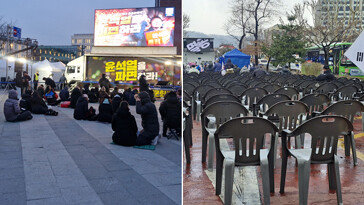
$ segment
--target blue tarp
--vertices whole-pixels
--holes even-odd
[[[224,60],[224,64],[226,63],[227,59],[231,59],[232,63],[240,68],[244,67],[245,65],[247,68],[250,63],[250,56],[243,53],[237,49],[235,49],[228,52],[223,55],[224,57],[223,62]]]

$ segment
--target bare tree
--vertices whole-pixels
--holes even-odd
[[[6,42],[7,38],[7,34],[8,30],[7,25],[9,24],[2,19],[4,18],[0,16],[0,51],[4,49],[5,47]]]
[[[187,32],[186,28],[187,30],[190,26],[190,17],[189,15],[184,13],[183,16],[183,36],[186,37],[187,37],[188,30]]]
[[[254,54],[255,58],[255,63],[258,64],[258,43],[261,37],[261,26],[277,13],[278,6],[281,0],[233,0],[232,15],[231,17],[225,26],[228,34],[231,35],[234,33],[239,33],[239,38],[235,37],[239,42],[239,48],[242,43],[244,38],[250,35],[254,37],[254,44],[255,50]]]
[[[328,0],[325,5],[319,3],[322,1],[316,0],[308,0],[301,4],[297,4],[294,8],[293,14],[297,17],[298,23],[302,25],[305,36],[308,43],[316,46],[324,51],[325,59],[325,65],[328,65],[330,52],[330,48],[335,47],[336,44],[340,42],[353,42],[360,33],[362,28],[360,27],[362,19],[359,16],[359,2],[357,2],[358,5],[347,7],[347,1],[343,0],[335,1],[328,4]],[[312,15],[313,25],[310,25],[307,20],[303,16],[308,11],[311,17]],[[344,11],[349,10],[348,14]]]

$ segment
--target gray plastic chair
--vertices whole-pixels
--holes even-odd
[[[205,94],[207,92],[212,89],[214,89],[215,88],[209,85],[202,85],[197,87],[196,87],[193,92],[192,99],[193,97],[192,108],[193,119],[195,119],[196,120],[196,114],[198,118],[201,117],[199,116],[202,110],[202,101],[201,103],[202,98]]]
[[[233,94],[230,91],[224,88],[216,88],[214,89],[208,90],[208,92],[206,92],[202,99],[200,100],[202,100],[202,104],[203,104],[211,97],[216,95],[225,94]]]
[[[216,158],[217,162],[216,169],[216,195],[220,195],[221,191],[223,167],[225,161],[225,199],[224,204],[227,205],[232,204],[233,181],[234,175],[234,170],[235,166],[261,166],[264,200],[264,204],[270,204],[270,192],[274,192],[274,183],[273,152],[272,148],[263,148],[266,133],[271,135],[271,145],[276,143],[275,142],[278,130],[274,124],[265,119],[257,117],[240,117],[228,121],[219,127],[215,135],[216,152],[217,154]],[[232,138],[234,143],[234,150],[227,150],[220,147],[220,140],[225,139],[226,138]]]
[[[290,97],[292,101],[293,100],[298,100],[299,98],[299,93],[295,88],[291,87],[284,87],[282,88],[281,88],[275,91],[274,94],[284,94]]]
[[[202,140],[202,163],[206,162],[207,146],[208,141],[209,143],[209,153],[208,168],[212,170],[214,155],[214,134],[216,130],[220,125],[233,118],[240,117],[241,115],[245,116],[249,113],[247,109],[242,105],[237,102],[228,101],[230,102],[218,102],[211,104],[204,109],[201,115]]]
[[[285,130],[282,136],[282,164],[281,175],[280,194],[284,193],[285,182],[288,156],[292,156],[297,159],[298,164],[299,202],[300,205],[306,205],[308,200],[308,195],[310,172],[310,164],[328,164],[329,184],[330,190],[336,190],[338,204],[343,204],[342,200],[340,176],[339,171],[339,163],[337,155],[336,156],[337,151],[338,137],[344,135],[353,135],[353,127],[349,120],[340,116],[320,116],[307,121],[293,131]],[[287,142],[287,138],[301,135],[307,133],[312,136],[311,144],[311,148],[297,149],[288,149]]]
[[[311,113],[315,111],[319,111],[320,112],[323,110],[324,106],[328,106],[330,104],[330,100],[328,96],[324,94],[310,94],[305,96],[298,101],[300,101],[306,104],[309,108],[309,112]]]
[[[231,94],[219,94],[221,95],[216,95],[211,97],[203,104],[203,108],[204,108],[213,103],[223,101],[232,101],[240,103],[242,102],[235,96]]]
[[[250,88],[244,91],[240,97],[241,101],[242,99],[242,104],[246,106],[248,110],[249,109],[252,109],[254,103],[256,103],[262,98],[269,93],[265,90],[266,89],[255,87],[254,88]]]
[[[364,106],[361,102],[353,100],[346,100],[344,101],[340,101],[333,104],[326,108],[325,110],[317,114],[324,115],[337,115],[342,116],[349,120],[352,124],[353,123],[355,115],[359,114],[363,112],[364,112]],[[345,154],[346,156],[350,156],[350,147],[352,148],[354,165],[357,165],[357,160],[355,142],[354,138],[350,140],[350,136],[344,136]]]
[[[287,101],[292,99],[288,96],[284,94],[269,94],[267,95],[266,95],[262,98],[255,104],[253,104],[253,115],[256,116],[258,112],[264,112],[268,109],[273,105],[277,103],[283,101]]]

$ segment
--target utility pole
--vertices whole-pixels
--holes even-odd
[[[9,47],[10,31],[10,25],[7,25],[6,36],[6,46],[5,53],[6,53],[5,55],[6,57],[9,52]],[[10,66],[8,65],[9,63],[8,64],[8,59],[6,59],[6,82],[8,79],[8,70]]]

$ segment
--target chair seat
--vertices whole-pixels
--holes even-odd
[[[295,158],[300,159],[307,161],[309,161],[311,157],[311,155],[312,149],[310,148],[305,148],[303,149],[289,149],[290,152]]]

